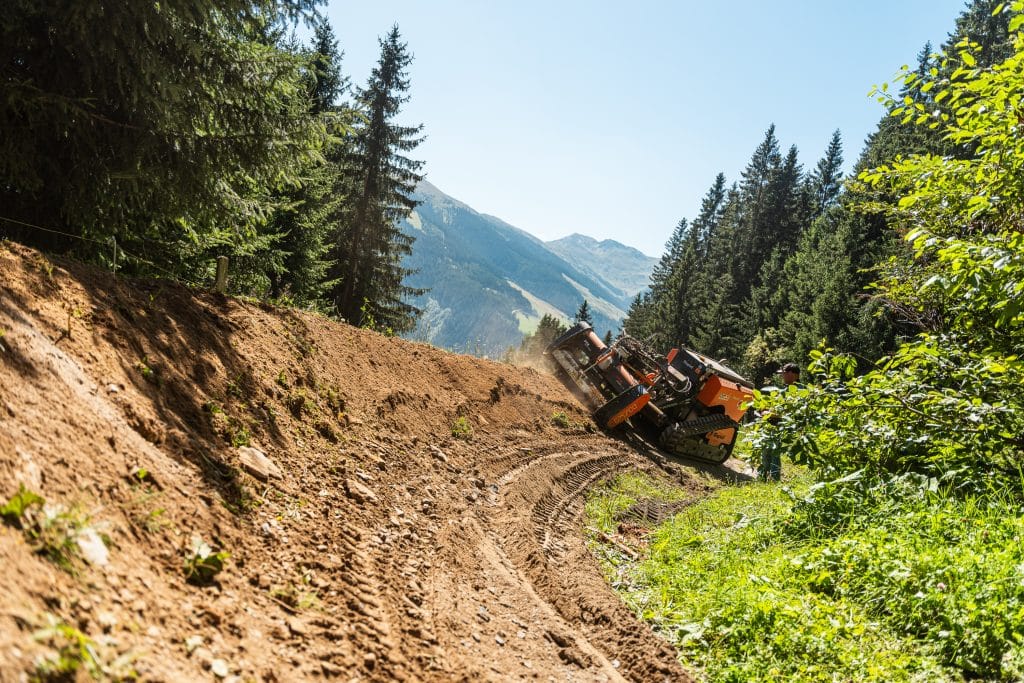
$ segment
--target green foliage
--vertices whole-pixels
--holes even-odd
[[[554,340],[569,329],[558,318],[549,314],[544,314],[539,322],[536,330],[531,334],[524,335],[519,349],[510,354],[512,362],[539,362],[543,357],[543,352]]]
[[[258,227],[272,209],[266,189],[296,182],[296,167],[319,156],[325,132],[321,123],[307,115],[304,100],[298,96],[305,58],[276,46],[266,39],[269,27],[310,15],[314,3],[307,0],[281,0],[254,4],[245,0],[217,0],[106,4],[86,1],[69,8],[22,0],[8,3],[0,30],[5,75],[0,100],[0,126],[7,132],[0,147],[0,201],[9,217],[85,238],[81,241],[27,229],[10,231],[23,240],[51,250],[73,250],[88,257],[109,259],[112,236],[134,256],[121,264],[146,271],[150,263],[176,274],[201,276],[200,263],[213,249],[243,254],[259,243]]]
[[[240,421],[234,418],[229,418],[230,440],[231,445],[235,447],[247,446],[251,445],[251,435],[247,426]]]
[[[36,660],[34,670],[27,679],[35,683],[52,683],[82,680],[82,672],[91,679],[116,682],[137,680],[138,676],[132,665],[135,656],[130,652],[119,656],[111,651],[113,647],[109,641],[103,644],[98,643],[86,633],[48,613],[45,616],[46,624],[32,633],[33,640],[51,649]]]
[[[22,523],[25,516],[31,507],[41,507],[45,504],[45,500],[33,491],[27,489],[23,484],[19,484],[19,490],[0,510],[0,514],[6,524],[19,528],[23,528]]]
[[[551,422],[556,426],[563,428],[569,428],[571,424],[571,421],[564,411],[555,411],[551,417]]]
[[[654,479],[644,474],[632,472],[620,475],[612,480],[601,484],[588,496],[585,506],[585,516],[590,524],[599,531],[609,533],[614,532],[622,514],[631,506],[641,501],[652,501],[670,503],[686,501],[690,498],[686,491],[673,485],[669,485],[663,479]]]
[[[726,488],[682,512],[651,533],[648,556],[634,564],[613,545],[594,545],[613,584],[634,609],[680,649],[684,662],[713,681],[899,681],[984,679],[1018,680],[1024,658],[1019,639],[1024,623],[1020,575],[1021,557],[1019,503],[1003,494],[964,500],[946,495],[929,479],[905,477],[884,482],[858,477],[809,488],[807,475],[797,472],[798,496],[774,486],[758,484]],[[613,530],[619,514],[637,500],[636,484],[623,479],[598,491],[587,501],[587,520],[607,533]]]
[[[158,371],[151,363],[148,356],[144,356],[136,362],[135,367],[146,381],[152,384],[159,386],[161,382],[160,376]]]
[[[562,429],[573,430],[577,430],[594,431],[594,426],[591,421],[577,421],[573,420],[563,411],[556,411],[552,413],[551,422],[553,425]]]
[[[468,441],[472,440],[474,433],[473,427],[468,418],[464,416],[460,416],[453,422],[451,429],[451,433],[454,438]]]
[[[592,326],[593,324],[593,319],[588,302],[585,298],[580,305],[575,315],[574,319],[576,323],[584,322]]]
[[[98,653],[97,643],[86,634],[51,615],[47,615],[48,625],[33,633],[33,639],[51,646],[54,650],[38,661],[34,672],[30,680],[39,681],[72,680],[79,670],[84,670],[91,679],[99,680],[105,672]]]
[[[283,585],[272,587],[269,592],[271,596],[298,610],[317,609],[321,603],[318,589],[313,584],[313,571],[300,568],[297,574]]]
[[[874,209],[885,211],[887,219],[902,230],[915,258],[908,262],[893,261],[886,278],[879,285],[880,294],[928,328],[862,376],[852,377],[853,361],[841,355],[816,353],[810,369],[820,380],[803,392],[760,398],[762,408],[776,403],[783,418],[777,429],[795,457],[833,475],[864,468],[869,472],[916,471],[977,490],[992,476],[1020,486],[1016,474],[1024,457],[1024,406],[1019,389],[1024,378],[1024,365],[1018,356],[1024,345],[1024,308],[1019,304],[1024,287],[1024,240],[1018,228],[1024,206],[1024,190],[1016,180],[1024,171],[1024,146],[1015,109],[1006,103],[1019,100],[1019,85],[1024,79],[1024,36],[1014,38],[1015,54],[993,67],[960,66],[946,79],[930,80],[909,72],[904,79],[936,92],[935,98],[955,104],[954,112],[918,117],[914,100],[893,106],[893,116],[910,116],[921,125],[942,127],[946,139],[975,151],[972,156],[956,159],[917,154],[860,174],[861,183],[876,190]],[[971,46],[961,43],[960,60],[971,53]],[[1023,11],[1024,2],[1011,5],[1014,12]]]
[[[0,514],[6,524],[21,530],[28,543],[35,553],[43,556],[65,571],[74,573],[76,561],[80,558],[79,537],[91,530],[89,516],[77,507],[68,509],[55,505],[47,505],[44,498],[20,484],[18,492],[0,509]]]
[[[305,388],[298,388],[289,393],[284,402],[294,417],[300,418],[304,415],[314,415],[318,412],[316,405]]]
[[[1020,646],[1024,630],[1024,590],[1020,581],[1024,547],[1019,542],[1023,529],[1019,500],[1002,490],[977,496],[950,495],[936,479],[908,474],[882,481],[857,474],[832,482],[814,486],[806,497],[797,501],[792,519],[786,520],[783,536],[798,543],[805,539],[817,539],[794,556],[791,562],[797,577],[813,591],[838,600],[849,599],[866,606],[869,614],[901,634],[918,639],[945,665],[959,670],[969,677],[1015,681],[1024,671],[1024,653]]]
[[[419,310],[404,301],[408,298],[421,295],[426,291],[403,285],[404,278],[412,273],[401,265],[402,259],[411,253],[414,238],[403,233],[396,224],[414,209],[417,203],[410,195],[422,177],[418,172],[423,163],[404,156],[418,147],[422,126],[400,126],[395,119],[408,98],[409,80],[406,72],[413,58],[401,37],[396,25],[380,42],[381,54],[367,85],[356,92],[356,105],[365,119],[357,125],[339,159],[340,181],[351,199],[342,207],[339,232],[334,239],[338,262],[331,272],[337,283],[330,292],[338,315],[354,324],[399,333],[412,331]]]
[[[211,546],[198,536],[193,536],[190,550],[185,559],[183,568],[187,582],[196,585],[203,586],[211,584],[217,575],[223,570],[225,561],[230,557],[229,553],[223,550],[215,552]]]

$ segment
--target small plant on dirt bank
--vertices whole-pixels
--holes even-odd
[[[588,421],[573,421],[565,411],[555,411],[551,417],[551,423],[555,426],[564,429],[580,430],[590,432],[594,432],[594,426],[592,422]]]
[[[456,419],[451,428],[451,433],[454,438],[468,441],[472,440],[474,432],[473,428],[468,418],[464,416],[461,416]]]
[[[29,680],[38,681],[54,681],[77,680],[77,673],[83,669],[92,679],[99,679],[104,672],[98,655],[95,641],[86,634],[50,615],[46,615],[50,624],[32,634],[33,638],[52,647],[53,651],[37,661],[35,671]]]
[[[283,586],[273,587],[270,591],[270,596],[297,610],[317,609],[320,604],[319,591],[312,583],[312,571],[305,571],[299,573],[295,578]]]
[[[245,391],[243,385],[244,378],[242,373],[238,373],[233,377],[229,378],[227,382],[225,392],[228,397],[241,401],[245,399]]]
[[[285,400],[286,405],[295,418],[300,419],[304,414],[311,415],[316,412],[316,406],[305,389],[296,389],[289,393]]]
[[[240,421],[234,418],[229,418],[228,424],[230,431],[230,441],[233,447],[249,446],[251,443],[251,435],[247,427]]]
[[[133,493],[125,508],[130,522],[136,529],[140,529],[148,533],[156,533],[172,525],[171,521],[165,518],[166,509],[161,507],[154,507],[162,493],[151,484],[151,478],[146,470],[141,469],[133,475],[132,489]]]
[[[567,414],[563,411],[557,411],[552,414],[551,420],[552,424],[561,428],[569,428],[572,424]]]
[[[144,356],[136,363],[135,367],[146,381],[159,386],[160,382],[160,378],[158,372],[151,364],[147,356]]]
[[[46,614],[46,625],[33,633],[34,640],[51,648],[50,652],[36,660],[35,668],[28,678],[34,683],[54,683],[81,679],[80,672],[84,671],[90,678],[97,680],[122,681],[137,680],[138,674],[131,665],[135,657],[132,653],[116,656],[114,652],[109,652],[110,644],[105,647],[99,645],[87,634],[52,615]]]
[[[59,506],[46,505],[44,498],[20,485],[19,490],[0,510],[0,515],[6,524],[21,530],[32,549],[69,573],[73,573],[75,561],[80,557],[79,539],[97,533],[89,524],[89,517],[77,507],[67,510]]]
[[[193,536],[191,548],[184,562],[184,571],[187,582],[196,585],[203,586],[211,584],[216,576],[223,570],[225,562],[231,554],[225,551],[219,551],[215,552],[211,546],[198,536]]]

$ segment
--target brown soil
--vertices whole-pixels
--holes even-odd
[[[588,417],[550,375],[385,337],[305,313],[271,308],[161,282],[132,281],[0,242],[0,504],[23,485],[67,509],[78,506],[109,539],[109,564],[76,563],[70,572],[41,557],[15,525],[0,525],[0,681],[25,680],[62,642],[39,631],[55,619],[91,637],[108,679],[133,668],[142,680],[429,680],[689,680],[671,649],[615,598],[585,546],[581,514],[587,488],[621,470],[642,469],[674,477],[699,495],[705,487],[691,469],[593,430]],[[182,566],[194,535],[231,555],[210,586],[186,584]],[[262,481],[244,471],[236,446],[247,438],[279,467],[283,476]],[[474,429],[470,439],[452,437],[453,425],[463,416]],[[558,428],[550,417],[562,410],[578,428]]]

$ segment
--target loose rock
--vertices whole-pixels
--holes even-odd
[[[243,469],[259,480],[265,482],[272,478],[277,479],[283,479],[283,474],[279,467],[264,453],[260,450],[249,446],[242,446],[237,449],[240,462]]]

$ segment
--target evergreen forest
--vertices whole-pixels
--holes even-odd
[[[943,46],[924,45],[894,90],[875,93],[886,109],[857,159],[851,177],[843,178],[844,143],[838,130],[826,142],[820,159],[805,169],[794,146],[786,148],[770,125],[738,179],[730,182],[722,172],[714,178],[695,217],[679,220],[653,273],[650,288],[634,299],[623,329],[632,336],[650,340],[656,349],[682,345],[727,362],[760,385],[787,360],[804,364],[810,352],[822,346],[854,354],[862,371],[895,349],[900,342],[924,330],[935,331],[944,325],[936,310],[920,310],[876,283],[907,276],[906,266],[914,261],[913,246],[903,239],[907,231],[886,210],[899,196],[862,175],[895,159],[926,153],[961,162],[975,156],[977,145],[949,139],[947,118],[955,112],[956,104],[939,98],[936,83],[946,83],[962,67],[992,68],[1013,54],[1008,11],[995,12],[1001,2],[971,1]]]
[[[410,195],[421,177],[422,163],[413,157],[423,126],[400,125],[397,118],[410,95],[410,52],[396,25],[379,40],[380,57],[363,85],[353,85],[343,70],[343,53],[316,0],[171,0],[159,3],[39,3],[32,0],[10,0],[0,13],[0,235],[48,251],[91,261],[119,273],[169,278],[196,285],[211,284],[217,257],[230,259],[230,293],[326,312],[358,325],[397,334],[413,329],[418,311],[406,302],[416,291],[406,286],[402,260],[414,243],[396,225],[415,205]],[[299,30],[312,36],[307,45],[295,38]]]

